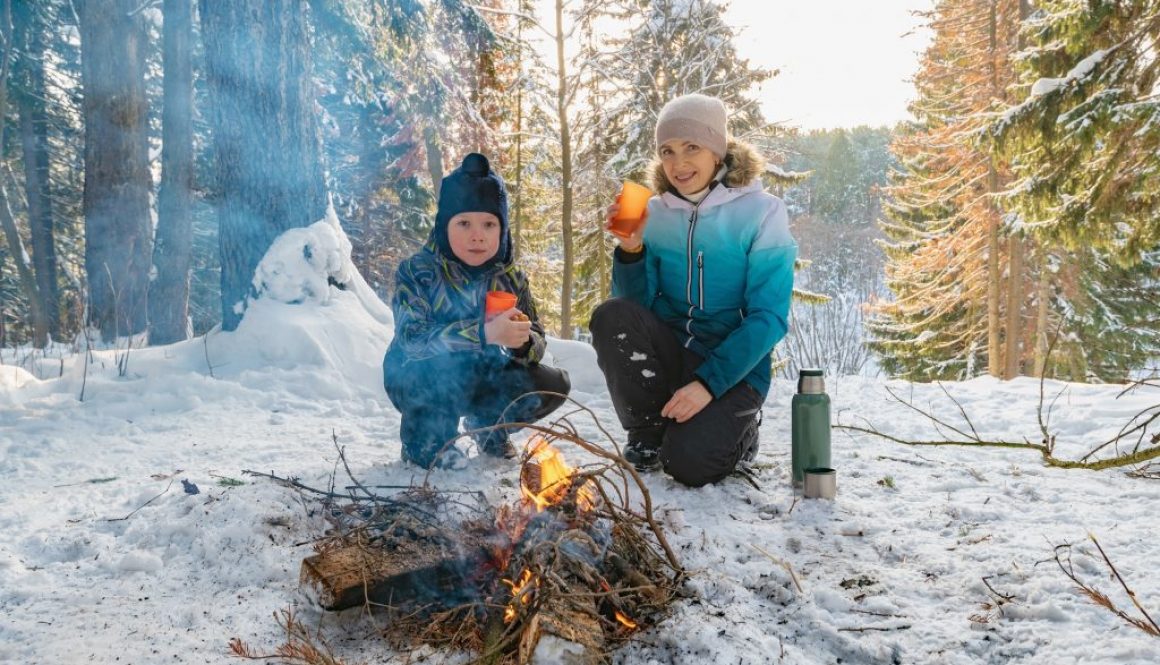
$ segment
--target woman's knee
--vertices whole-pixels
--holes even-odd
[[[620,328],[617,324],[621,324],[625,321],[627,316],[635,316],[635,310],[642,308],[640,304],[626,298],[611,298],[603,302],[594,309],[589,324],[589,329],[595,338],[608,331],[608,327]]]
[[[679,426],[670,425],[667,429],[660,452],[660,458],[665,472],[678,482],[691,487],[698,487],[719,481],[731,473],[734,460],[729,460],[710,451],[698,437],[688,437],[689,432]]]

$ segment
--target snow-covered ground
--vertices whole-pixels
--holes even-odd
[[[344,271],[344,265],[306,265],[299,244],[269,258],[268,296],[253,303],[239,329],[167,347],[130,350],[126,370],[120,373],[116,349],[55,359],[6,352],[0,380],[0,663],[229,663],[228,641],[235,636],[261,651],[282,643],[273,614],[292,606],[308,626],[319,627],[345,662],[413,663],[373,636],[369,620],[358,611],[335,614],[315,610],[298,586],[299,566],[323,524],[308,515],[297,494],[274,483],[242,475],[243,469],[271,472],[322,488],[335,468],[335,436],[361,481],[377,486],[420,481],[421,473],[399,461],[398,417],[381,389],[380,360],[392,334],[390,316],[360,283],[345,292],[318,286],[317,275]],[[737,477],[700,490],[678,486],[662,475],[649,476],[650,490],[691,579],[692,598],[681,602],[671,617],[613,656],[619,663],[1086,663],[1160,663],[1160,642],[1082,597],[1053,561],[1054,546],[1076,542],[1076,572],[1131,614],[1136,612],[1085,540],[1092,532],[1153,617],[1160,618],[1160,579],[1151,568],[1160,555],[1152,509],[1160,498],[1160,481],[1130,478],[1121,470],[1095,472],[1046,468],[1035,452],[989,448],[911,448],[877,438],[834,431],[834,458],[840,489],[835,502],[797,500],[788,483],[790,383],[777,381],[765,406],[757,489]],[[940,387],[855,377],[829,381],[836,419],[913,439],[943,438],[926,419],[887,395],[888,388],[958,424],[961,420]],[[1060,457],[1074,458],[1116,433],[1131,416],[1160,401],[1160,390],[1116,397],[1122,387],[1046,383],[1048,400],[1062,391],[1050,418]],[[1038,440],[1039,382],[978,380],[945,386],[966,409],[983,439]],[[593,352],[584,344],[551,340],[552,361],[571,371],[575,397],[620,435]],[[477,458],[465,471],[434,471],[430,481],[440,489],[480,489],[494,502],[516,500],[514,463]],[[599,440],[597,427],[577,416],[582,435]],[[770,557],[786,562],[800,580],[800,592],[787,570]],[[462,657],[437,653],[435,662],[462,662]],[[564,447],[570,460],[585,461],[582,452]],[[321,244],[324,232],[294,241]],[[996,593],[1011,598],[996,609]]]

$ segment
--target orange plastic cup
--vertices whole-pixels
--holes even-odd
[[[518,300],[517,296],[512,293],[504,291],[489,291],[486,296],[485,305],[485,318],[490,319],[512,308],[516,307]]]
[[[621,237],[628,237],[638,229],[644,217],[648,202],[653,194],[648,188],[630,181],[624,181],[620,195],[618,196],[619,210],[616,216],[611,221],[609,228],[610,232]]]

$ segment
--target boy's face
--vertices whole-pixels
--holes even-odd
[[[455,256],[468,266],[477,267],[489,261],[498,251],[500,242],[501,226],[497,217],[491,213],[481,212],[465,212],[454,215],[449,221],[448,230],[449,244]]]
[[[683,195],[694,194],[704,189],[710,184],[718,169],[718,160],[712,151],[695,143],[678,139],[673,139],[663,143],[658,152],[665,174],[669,181]]]

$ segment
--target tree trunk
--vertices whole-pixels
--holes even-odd
[[[1038,283],[1036,329],[1035,362],[1035,376],[1041,378],[1045,376],[1049,343],[1047,326],[1049,309],[1050,287],[1049,257],[1045,249],[1041,246],[1039,254],[1039,272]]]
[[[1001,279],[1000,270],[999,209],[992,201],[992,210],[988,217],[987,308],[988,372],[991,376],[998,377],[1002,376],[1003,366],[1001,355],[1000,332],[1000,283]],[[990,73],[992,94],[1002,94],[999,89],[996,53],[998,47],[997,30],[997,0],[990,0],[989,33]],[[991,156],[988,175],[988,193],[995,194],[999,189],[999,176],[994,157]]]
[[[4,184],[0,181],[0,222],[5,234],[13,260],[16,265],[20,282],[29,301],[33,336],[33,345],[37,348],[45,348],[48,340],[48,330],[46,318],[41,308],[39,295],[32,269],[25,260],[26,254],[12,213]]]
[[[1019,376],[1021,372],[1021,345],[1023,333],[1022,316],[1022,307],[1024,296],[1024,280],[1023,257],[1024,251],[1022,239],[1013,233],[1008,240],[1008,258],[1009,264],[1005,332],[1005,349],[1004,354],[1005,364],[1003,378],[1009,380]]]
[[[607,238],[602,234],[599,237],[598,265],[599,275],[599,286],[598,299],[602,301],[610,296],[611,289],[612,251],[608,246]],[[598,227],[603,227],[604,219],[598,216],[596,220]]]
[[[191,66],[192,0],[164,0],[163,52],[164,74],[162,176],[158,201],[158,221],[153,260],[157,273],[150,292],[150,344],[167,344],[187,339],[191,333],[188,313],[192,242],[190,211],[193,177],[192,122],[192,70]]]
[[[85,170],[83,204],[85,219],[85,260],[90,302],[89,324],[97,325],[106,341],[142,332],[146,328],[148,279],[151,261],[152,225],[149,196],[152,184],[148,164],[146,127],[148,110],[145,92],[143,45],[137,0],[75,0],[80,22],[85,139],[84,156]]]
[[[561,230],[563,238],[564,264],[560,304],[561,320],[559,334],[561,339],[571,339],[571,313],[574,263],[573,248],[572,210],[573,204],[572,179],[572,149],[567,104],[568,91],[564,57],[565,35],[563,28],[563,0],[555,0],[557,71],[558,75],[557,108],[560,130],[562,171],[562,195]]]
[[[517,21],[517,49],[516,56],[518,60],[517,73],[516,100],[515,142],[514,207],[512,217],[511,233],[513,248],[512,260],[517,263],[521,255],[522,203],[523,168],[522,161],[523,115],[523,51],[522,30],[524,19],[518,16]],[[520,2],[518,7],[522,13],[525,9],[524,3]]]
[[[999,222],[999,211],[995,208],[988,216],[987,236],[988,240],[987,271],[987,316],[988,372],[991,376],[1000,377],[1002,373],[1000,334],[1000,302],[1001,292]],[[998,191],[998,178],[996,170],[992,164],[988,180],[989,192]]]
[[[39,298],[39,309],[44,313],[51,338],[61,339],[54,223],[51,198],[49,194],[49,162],[47,120],[45,108],[44,26],[32,4],[20,3],[14,16],[16,37],[15,43],[19,45],[20,55],[14,65],[19,88],[15,95],[20,117],[20,129],[24,169],[25,192],[32,253],[32,260]]]
[[[240,322],[249,297],[253,294],[252,282],[255,269],[274,239],[287,229],[307,226],[325,217],[326,195],[314,107],[309,32],[301,0],[266,0],[262,2],[221,2],[201,0],[200,8],[209,96],[208,115],[213,132],[213,172],[220,231],[223,330],[234,330]]]
[[[1005,365],[1004,379],[1013,379],[1022,373],[1021,363],[1023,356],[1021,347],[1024,335],[1023,314],[1025,276],[1024,271],[1024,259],[1026,247],[1021,238],[1013,232],[1008,241],[1009,276],[1007,302]],[[1029,15],[1030,8],[1027,0],[1019,0],[1020,22],[1024,21]],[[1017,50],[1022,51],[1024,46],[1021,32],[1017,44]]]
[[[438,135],[434,128],[428,126],[423,132],[427,166],[433,182],[433,189],[436,201],[438,201],[441,189],[441,181],[444,176],[445,170],[443,156]]]

